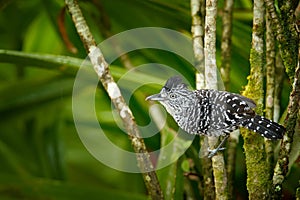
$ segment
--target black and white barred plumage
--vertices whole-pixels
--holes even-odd
[[[179,76],[175,76],[168,79],[168,80],[160,92],[161,93],[147,97],[147,100],[156,100],[160,102],[183,130],[191,134],[197,134],[211,136],[227,135],[232,131],[241,126],[254,131],[269,139],[281,139],[285,131],[284,127],[270,120],[256,114],[253,110],[256,106],[254,101],[250,99],[240,95],[223,91],[205,89],[192,91],[188,89],[186,84],[184,84]]]

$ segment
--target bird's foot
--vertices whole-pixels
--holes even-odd
[[[227,134],[218,146],[217,148],[212,150],[208,149],[209,154],[208,157],[209,158],[213,157],[218,151],[221,151],[227,149],[224,147],[222,147],[228,138],[230,136],[228,135]]]
[[[209,151],[208,158],[212,158],[218,151],[221,151],[227,149],[224,147],[220,147],[218,148],[212,149],[212,150],[208,148],[208,153]]]

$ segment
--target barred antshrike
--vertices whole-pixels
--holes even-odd
[[[181,77],[175,76],[169,79],[158,94],[155,94],[146,98],[146,100],[155,100],[160,102],[183,130],[191,134],[195,134],[211,136],[226,136],[225,138],[216,149],[210,151],[209,157],[215,155],[217,151],[224,149],[225,148],[220,148],[228,137],[230,132],[241,126],[254,131],[269,139],[281,139],[285,131],[284,127],[261,116],[257,115],[253,109],[257,106],[254,101],[238,94],[231,93],[224,91],[220,91],[209,89],[193,90],[195,91],[188,90],[187,85],[183,83]]]

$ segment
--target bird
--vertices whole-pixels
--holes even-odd
[[[158,101],[167,111],[170,114],[181,129],[190,134],[219,137],[220,136],[225,136],[225,137],[215,150],[209,150],[209,158],[213,157],[218,151],[226,149],[222,147],[231,132],[241,127],[243,127],[253,131],[268,139],[275,140],[282,139],[285,131],[285,128],[281,125],[255,113],[254,109],[256,106],[255,102],[251,99],[241,95],[233,93],[211,89],[189,90],[187,84],[182,82],[182,78],[179,76],[171,76],[166,82],[158,94],[154,94],[146,98],[146,100]]]

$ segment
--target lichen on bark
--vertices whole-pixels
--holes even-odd
[[[247,177],[247,187],[249,194],[249,199],[268,199],[270,194],[271,183],[268,167],[266,156],[264,141],[263,137],[246,129],[242,129],[241,133],[244,139],[244,148],[246,157]],[[262,115],[264,94],[263,87],[263,77],[264,55],[264,41],[265,25],[264,21],[265,13],[264,4],[262,0],[254,0],[253,16],[253,20],[252,47],[250,53],[250,63],[251,69],[250,74],[248,78],[248,83],[244,90],[243,95],[248,97],[252,99],[256,102],[257,106],[255,110],[257,114]]]

